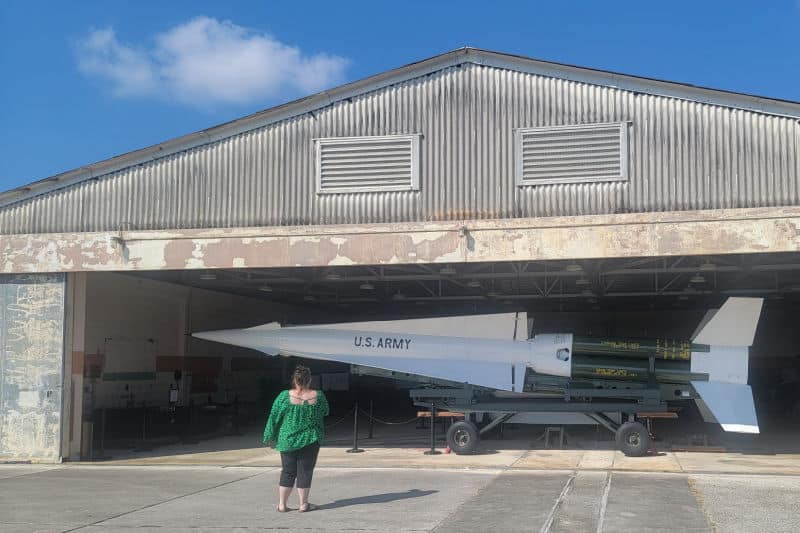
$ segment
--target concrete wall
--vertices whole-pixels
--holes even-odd
[[[62,393],[62,368],[64,352],[65,302],[65,283],[63,274],[43,275],[0,276],[0,460],[57,461],[60,456]]]

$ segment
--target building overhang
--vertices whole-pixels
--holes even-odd
[[[420,264],[619,258],[635,257],[800,252],[800,207],[783,207],[540,218],[359,225],[209,229],[0,235],[0,273],[25,273],[99,271],[141,271],[236,268],[309,267],[357,265]]]

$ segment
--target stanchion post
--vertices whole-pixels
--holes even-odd
[[[146,405],[143,405],[143,413],[142,436],[142,440],[140,446],[136,449],[139,451],[149,451],[153,448],[147,444],[146,436],[147,426],[147,409]]]
[[[102,423],[100,444],[101,454],[101,459],[106,459],[105,444],[106,417],[106,409],[104,406],[101,411],[101,423]]]
[[[194,400],[190,399],[188,406],[188,426],[186,430],[185,435],[183,442],[186,444],[197,444],[198,442],[194,436],[194,429],[193,425],[194,419]]]
[[[358,448],[358,402],[356,401],[354,408],[354,419],[353,442],[353,448],[345,451],[348,453],[360,453],[365,450]]]
[[[442,453],[435,449],[435,426],[436,408],[434,404],[431,404],[430,409],[430,414],[431,418],[430,425],[431,430],[430,433],[431,444],[430,450],[424,452],[425,455],[437,455]]]
[[[373,415],[373,401],[374,400],[370,399],[369,419],[369,428],[368,439],[372,439],[373,437],[374,418]]]
[[[92,410],[92,435],[89,444],[89,461],[92,462],[94,461],[94,439],[95,441],[94,432],[94,428],[96,420],[96,410]]]

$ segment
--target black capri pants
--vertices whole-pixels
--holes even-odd
[[[318,442],[316,442],[307,446],[297,450],[289,452],[281,452],[281,457],[282,469],[279,484],[280,486],[290,488],[294,487],[296,481],[297,488],[305,489],[310,488],[314,469],[317,459],[320,446]]]

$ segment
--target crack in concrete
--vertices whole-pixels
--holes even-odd
[[[716,533],[717,529],[715,522],[711,518],[707,510],[702,492],[699,489],[691,476],[687,476],[686,480],[689,491],[695,500],[705,519],[711,531]]]
[[[539,533],[549,533],[550,530],[560,507],[571,490],[578,472],[573,472],[568,478],[560,494],[556,499],[541,528]]]
[[[596,533],[602,533],[604,524],[605,517],[611,485],[613,472],[609,471],[606,477],[606,481],[601,499],[601,503],[600,508],[598,514],[598,522],[597,526]]]

